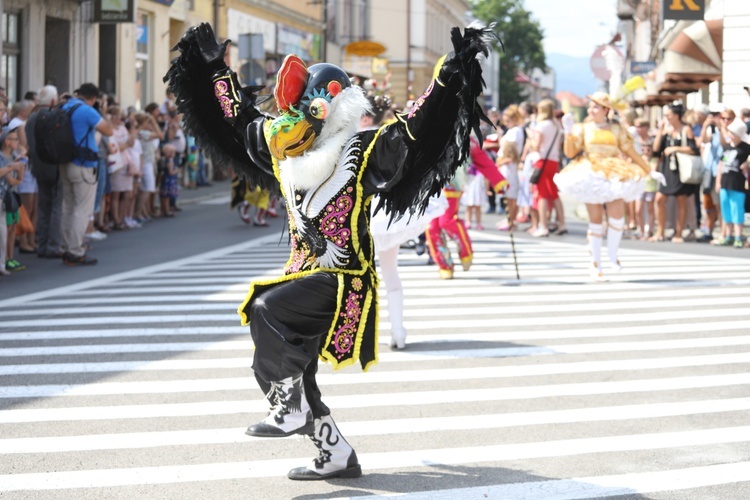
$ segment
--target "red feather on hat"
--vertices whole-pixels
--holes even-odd
[[[274,91],[278,109],[284,111],[288,111],[289,107],[299,101],[305,88],[309,73],[303,60],[297,55],[291,54],[286,56],[278,73],[276,87]]]

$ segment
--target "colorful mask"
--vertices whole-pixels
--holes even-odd
[[[311,146],[330,116],[332,100],[344,89],[351,86],[349,78],[342,69],[334,65],[326,63],[315,64],[307,68],[301,58],[293,54],[286,56],[278,73],[275,95],[279,112],[279,116],[271,122],[268,128],[268,141],[272,155],[278,160],[302,155]]]

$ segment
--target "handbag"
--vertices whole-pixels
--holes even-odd
[[[703,184],[704,180],[703,174],[704,172],[704,166],[701,156],[683,153],[675,153],[676,161],[677,159],[680,181],[680,183],[698,185]],[[683,127],[681,143],[683,146],[687,145],[687,141],[684,128]]]
[[[529,183],[536,185],[539,181],[544,167],[550,155],[551,151],[555,144],[557,137],[559,133],[559,128],[556,127],[556,131],[552,141],[544,159],[536,163],[540,163],[540,167],[538,168],[534,166],[532,174],[529,179]]]
[[[34,232],[34,226],[24,206],[22,204],[19,208],[19,220],[16,231],[16,235],[31,234]]]

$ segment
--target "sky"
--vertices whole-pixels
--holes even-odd
[[[524,0],[525,6],[540,23],[544,31],[544,45],[545,53],[556,53],[579,57],[591,57],[597,45],[608,43],[616,29],[618,20],[616,16],[616,0]]]

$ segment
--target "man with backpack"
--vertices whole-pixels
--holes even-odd
[[[90,217],[93,213],[97,185],[98,147],[96,132],[112,137],[114,131],[109,122],[103,118],[94,106],[99,96],[99,89],[92,83],[84,83],[75,92],[76,96],[68,100],[62,107],[64,111],[69,112],[72,137],[75,148],[72,161],[60,166],[63,188],[62,221],[62,238],[63,262],[68,265],[89,265],[96,264],[97,260],[86,255],[84,247],[84,238]]]
[[[35,129],[39,116],[48,112],[57,105],[58,93],[56,86],[48,85],[40,90],[38,94],[39,104],[26,123],[25,127],[29,150],[30,167],[38,185],[38,198],[36,239],[37,255],[41,258],[61,258],[63,254],[60,248],[61,244],[61,222],[63,191],[58,165],[46,162],[40,158],[38,153]]]

